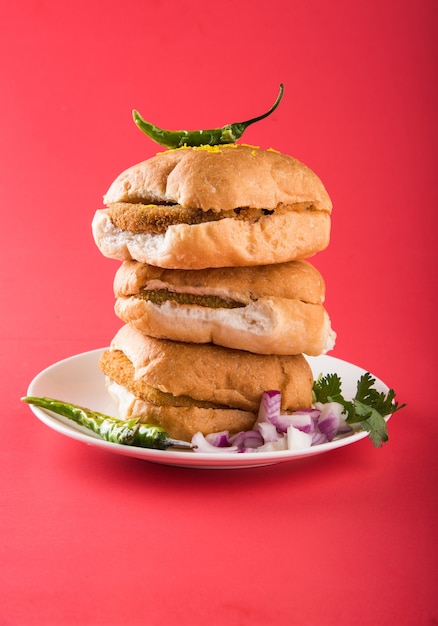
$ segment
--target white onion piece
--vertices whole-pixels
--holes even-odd
[[[301,431],[308,433],[314,430],[314,423],[310,414],[311,413],[307,413],[295,412],[288,416],[284,416],[285,418],[289,418],[289,426],[296,428]],[[319,411],[318,414],[319,417]]]
[[[266,422],[261,422],[256,425],[265,443],[272,443],[277,442],[281,437],[277,430],[277,429],[273,423],[265,421]]]
[[[257,452],[275,452],[287,450],[287,437],[282,435],[276,441],[272,441],[268,442],[257,448]]]
[[[287,439],[288,449],[292,451],[304,449],[310,447],[312,444],[312,434],[304,432],[299,430],[293,426],[289,426],[287,430]]]

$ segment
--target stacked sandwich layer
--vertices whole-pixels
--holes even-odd
[[[101,358],[100,368],[106,377],[108,389],[119,408],[120,418],[140,417],[141,421],[163,426],[172,437],[189,440],[195,432],[242,431],[253,427],[263,391],[274,389],[282,392],[282,412],[309,407],[312,401],[312,373],[304,355],[319,355],[333,348],[335,338],[324,303],[325,285],[321,274],[306,260],[329,244],[331,201],[321,181],[311,170],[297,160],[273,150],[262,150],[251,146],[232,144],[224,146],[185,148],[164,152],[125,171],[116,179],[104,197],[106,208],[96,211],[92,226],[95,243],[105,256],[122,261],[114,280],[116,314],[125,323]]]

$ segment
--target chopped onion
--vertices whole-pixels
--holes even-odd
[[[240,451],[241,450],[255,449],[264,444],[263,436],[258,431],[253,430],[249,431],[242,431],[237,434],[230,437],[230,444],[237,447]]]
[[[315,430],[312,434],[312,446],[321,444],[326,443],[328,442],[327,435],[326,435],[315,429]]]
[[[312,445],[312,434],[304,432],[298,429],[293,426],[289,426],[287,430],[287,441],[289,450],[298,450],[307,448]]]
[[[319,417],[321,411],[310,410],[312,411],[297,411],[290,414],[281,414],[274,419],[273,422],[279,432],[286,433],[290,425],[300,430],[308,433],[314,431],[314,423]]]
[[[219,447],[227,447],[231,445],[230,442],[229,431],[222,431],[220,432],[207,434],[205,437],[208,443],[214,446]]]
[[[272,441],[268,442],[257,448],[257,452],[275,452],[287,450],[287,436],[280,435],[277,441]]]
[[[226,431],[204,435],[199,432],[192,437],[195,452],[208,452],[212,453],[229,452],[236,453],[280,451],[287,450],[299,450],[329,442],[336,436],[349,433],[353,430],[346,422],[343,406],[337,402],[321,403],[315,403],[312,408],[299,410],[289,414],[281,414],[281,395],[279,391],[273,390],[263,393],[261,400],[257,419],[252,430],[248,431],[243,431],[233,435]]]
[[[263,438],[264,442],[278,442],[280,435],[277,430],[277,429],[273,423],[265,421],[266,422],[259,422],[257,425],[258,430]]]
[[[191,442],[194,447],[194,451],[200,453],[220,453],[226,451],[227,453],[232,452],[238,452],[237,446],[223,447],[219,447],[212,444],[208,442],[206,438],[201,432],[197,432],[192,438]]]
[[[323,403],[317,403],[320,411],[320,415],[318,419],[318,428],[321,433],[326,435],[328,441],[332,441],[334,437],[338,434],[341,427],[344,429],[346,425],[350,431],[349,425],[345,423],[345,419],[343,416],[343,406],[339,403],[335,402]]]
[[[311,432],[314,428],[314,423],[312,417],[310,413],[299,412],[295,412],[290,415],[290,425],[299,430],[307,433]],[[319,417],[319,411],[318,414]]]
[[[259,409],[257,422],[271,421],[277,417],[280,413],[281,405],[281,395],[279,391],[271,390],[263,393],[261,400]]]

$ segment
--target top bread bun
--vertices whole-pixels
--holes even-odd
[[[273,210],[280,204],[312,203],[315,209],[331,213],[332,203],[321,181],[312,170],[296,159],[271,149],[265,150],[243,144],[230,144],[222,146],[203,146],[196,148],[182,148],[161,153],[122,172],[112,184],[104,197],[106,205],[122,202],[134,203],[177,204],[185,208],[199,208],[205,211],[227,211],[243,207]]]

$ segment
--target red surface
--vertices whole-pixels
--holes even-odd
[[[307,1],[201,2],[73,2],[17,0],[0,6],[1,138],[1,332],[0,626],[125,626],[174,624],[245,625],[437,625],[437,532],[436,321],[436,161],[437,130],[436,51],[437,3],[433,0]],[[286,151],[310,165],[322,178],[334,201],[332,244],[314,259],[327,281],[327,307],[339,336],[334,355],[367,368],[396,390],[398,399],[409,405],[390,421],[390,442],[377,451],[368,440],[303,462],[252,470],[207,471],[166,467],[108,454],[57,434],[41,424],[19,400],[31,379],[45,366],[73,354],[107,345],[120,324],[113,314],[112,278],[118,263],[102,258],[91,238],[90,222],[107,188],[119,171],[155,153],[158,148],[136,129],[130,117],[134,106],[155,123],[169,128],[214,126],[259,114],[271,104],[282,80],[287,90],[276,114],[246,132],[245,142]]]

